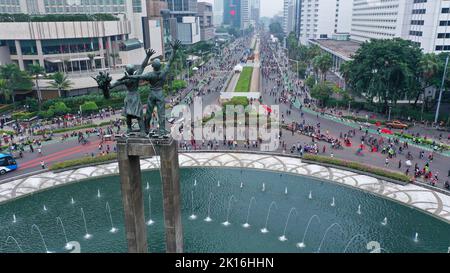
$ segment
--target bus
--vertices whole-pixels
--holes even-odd
[[[18,169],[18,165],[16,161],[12,155],[6,154],[0,154],[0,175],[3,175],[7,173]]]

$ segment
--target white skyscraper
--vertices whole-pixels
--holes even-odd
[[[241,0],[241,29],[245,29],[249,27],[250,23],[250,0]]]
[[[213,18],[214,24],[215,26],[219,26],[222,25],[223,21],[224,5],[224,1],[222,0],[216,0],[214,1],[213,10]]]
[[[349,33],[351,25],[349,19],[352,13],[352,4],[351,0],[312,0],[308,1],[302,1],[301,6],[300,31],[300,39],[301,43],[306,44],[309,39],[322,39],[331,38],[332,34],[337,33]]]
[[[358,41],[366,41],[370,39],[386,39],[398,37],[411,40],[423,48],[425,52],[435,52],[450,51],[450,0],[392,0],[388,2],[377,0],[355,0],[352,17],[351,38]]]

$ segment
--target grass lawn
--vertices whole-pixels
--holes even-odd
[[[251,83],[253,71],[253,67],[244,67],[242,71],[235,89],[235,92],[249,92],[250,90]]]

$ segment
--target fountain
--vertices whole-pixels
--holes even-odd
[[[217,182],[217,187],[220,187],[220,181]]]
[[[47,208],[45,204],[44,203],[43,210],[46,211],[47,211]]]
[[[243,189],[244,185],[243,181],[242,183],[241,181],[240,188]]]
[[[415,233],[414,242],[416,242],[416,243],[420,240],[418,238],[419,234],[417,233]]]
[[[112,219],[111,211],[110,207],[109,202],[106,202],[106,209],[109,215],[110,222],[111,224],[111,228],[109,232],[112,233],[116,233],[118,232],[118,228],[114,227]]]
[[[155,222],[152,220],[151,215],[151,196],[150,192],[148,196],[149,204],[149,220],[146,222],[147,226],[150,226],[154,224]]]
[[[245,228],[249,228],[250,226],[249,222],[248,224],[249,219],[250,211],[252,203],[252,201],[253,201],[257,202],[256,201],[255,197],[252,197],[250,200],[248,210],[246,221],[242,226]]]
[[[192,220],[196,220],[197,218],[197,217],[194,212],[194,192],[192,189],[191,194],[191,207],[192,213],[190,217],[189,215],[189,219]],[[194,185],[195,187],[195,184]]]
[[[447,253],[450,253],[450,247],[448,247]]]
[[[197,180],[195,178],[194,182],[194,186],[197,186]]]
[[[331,207],[335,207],[335,197],[332,198],[332,202],[331,205],[330,203]]]
[[[296,244],[297,247],[300,248],[304,248],[306,247],[305,240],[307,232],[309,229],[311,223],[314,218],[318,218],[317,219],[320,224],[320,219],[317,215],[313,215],[308,222],[308,223],[303,236],[302,242]]]
[[[75,203],[74,199],[75,198],[71,197],[71,204],[74,205]]]
[[[234,198],[235,202],[237,201],[234,196],[235,195],[231,195],[231,197],[229,199],[227,213],[227,217],[226,221],[222,223],[224,226],[228,226],[232,223],[229,222],[229,216],[231,208],[231,202]]]
[[[63,231],[63,233],[66,243],[64,248],[67,250],[71,250],[73,245],[69,244],[66,233],[62,220],[60,217],[56,217],[57,223],[58,225],[58,222],[61,226]]]
[[[11,223],[16,223],[17,221],[16,216],[17,215],[13,214],[13,222]]]
[[[319,253],[320,253],[321,248],[324,242],[325,238],[328,233],[334,226],[338,226],[340,229],[342,233],[344,233],[343,229],[341,225],[337,223],[334,223],[328,227],[324,235],[318,248],[316,252]]]
[[[388,221],[387,217],[385,217],[381,224],[384,226],[386,226],[388,222]]]
[[[362,214],[361,211],[361,205],[358,205],[358,207],[357,214],[361,215]]]
[[[289,194],[288,193],[288,187],[285,187],[285,195]]]
[[[275,206],[277,209],[276,202],[274,201],[270,204],[269,208],[266,218],[266,220],[264,228],[260,229],[261,233],[267,233],[270,231],[267,228],[269,218],[272,206]]]
[[[212,192],[210,192],[208,206],[208,214],[206,218],[203,220],[206,222],[210,222],[213,220],[210,217],[211,199],[212,201]]]
[[[291,214],[295,211],[296,215],[297,213],[297,211],[295,207],[292,207],[289,213],[286,221],[283,235],[278,238],[281,242],[287,241],[286,234],[286,232],[288,224]]]
[[[150,188],[149,182],[147,182],[145,190],[146,188],[147,191],[151,189]]]
[[[98,188],[97,198],[101,198],[101,194],[99,189]]]
[[[263,183],[262,186],[262,192],[265,192],[265,183]]]
[[[25,252],[23,250],[17,241],[13,236],[8,236],[3,246],[2,247],[1,249],[0,247],[0,251],[3,251],[4,246],[7,245],[8,241],[11,239],[13,240],[18,248],[21,252],[21,253]]]
[[[84,236],[85,239],[88,240],[92,238],[92,235],[88,233],[87,226],[87,225],[84,212],[83,208],[81,208],[81,213],[83,218],[86,234]]]
[[[312,195],[312,191],[310,191],[308,198],[308,199],[312,200],[313,199]]]
[[[33,230],[36,229],[37,229],[37,230],[39,233],[41,239],[43,243],[46,253],[52,253],[52,252],[48,250],[46,243],[41,232],[39,228],[36,224],[33,224],[31,228],[31,234],[33,234]]]
[[[342,253],[346,253],[347,250],[350,245],[354,239],[359,238],[357,237],[362,237],[364,240],[365,238],[366,244],[368,240],[364,235],[360,234],[356,234],[358,235],[353,236],[346,245],[345,249],[344,247],[344,252]]]

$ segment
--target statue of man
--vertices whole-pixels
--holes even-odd
[[[157,109],[159,125],[159,135],[162,136],[166,135],[168,133],[165,127],[165,97],[163,93],[163,88],[172,63],[175,57],[177,51],[180,47],[181,43],[178,40],[171,44],[172,50],[171,56],[169,60],[164,69],[161,69],[161,63],[160,59],[155,59],[152,63],[153,71],[142,75],[138,74],[134,75],[129,73],[126,75],[125,79],[137,80],[138,81],[143,80],[149,82],[150,86],[152,89],[149,96],[148,100],[148,104],[146,116],[146,128],[150,128],[150,123],[152,119],[154,108],[156,107]]]
[[[101,73],[95,78],[101,89],[105,91],[103,92],[108,94],[110,89],[123,85],[127,88],[128,92],[125,98],[124,103],[123,115],[127,118],[127,133],[132,133],[132,120],[137,119],[139,126],[140,132],[143,136],[146,133],[144,123],[143,109],[140,97],[138,90],[139,84],[139,80],[128,77],[128,75],[142,75],[151,57],[156,52],[152,49],[146,50],[146,57],[140,67],[136,67],[135,65],[127,65],[126,67],[125,76],[111,84],[110,77],[108,73]],[[108,92],[105,92],[106,89]]]

